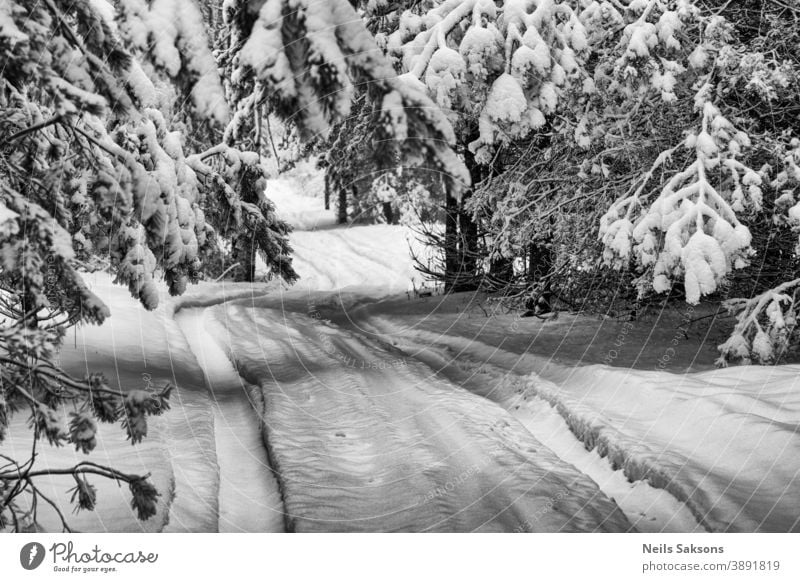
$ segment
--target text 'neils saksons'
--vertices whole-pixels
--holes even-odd
[[[686,545],[684,544],[677,544],[674,546],[666,544],[643,544],[643,553],[709,553],[720,554],[724,553],[724,547],[720,546],[697,546],[693,544]]]

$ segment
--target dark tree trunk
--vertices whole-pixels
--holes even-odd
[[[448,193],[446,194],[445,217],[445,239],[444,237],[445,253],[445,292],[453,291],[455,283],[457,279],[459,269],[458,234],[458,201]]]
[[[490,290],[495,291],[499,291],[507,287],[512,282],[513,276],[513,258],[499,257],[490,261],[490,270],[486,281]]]
[[[38,322],[39,324],[36,298],[35,294],[29,291],[27,287],[20,297],[21,301],[20,308],[22,312],[22,322],[25,327],[31,329],[38,328]]]
[[[458,213],[460,237],[459,244],[461,280],[459,286],[464,290],[474,290],[477,286],[476,278],[477,276],[478,254],[478,229],[477,224],[473,219],[471,214],[463,208],[471,192],[465,194],[459,206],[459,215]]]
[[[330,207],[330,191],[331,187],[329,174],[327,169],[325,173],[324,184],[324,209],[329,211]]]
[[[390,202],[384,202],[382,205],[383,214],[387,224],[395,224],[396,220],[394,211]]]
[[[465,205],[472,193],[472,188],[464,193],[460,202],[452,201],[452,205],[448,209],[448,218],[452,217],[456,231],[456,236],[449,240],[450,244],[455,243],[455,248],[450,249],[454,256],[454,261],[446,273],[446,277],[451,283],[450,288],[454,291],[471,291],[478,288],[478,279],[477,275],[479,255],[478,226],[471,214],[465,209]],[[477,164],[471,152],[467,151],[465,157],[465,163],[470,173],[473,186],[482,180],[482,166]],[[450,247],[446,236],[446,246]]]
[[[526,308],[540,312],[547,312],[551,310],[552,293],[550,280],[546,278],[550,273],[553,267],[553,255],[552,250],[546,242],[534,242],[529,245],[528,255],[527,276],[529,284],[534,285],[541,284],[537,300],[530,298]]]
[[[343,224],[347,222],[347,188],[341,188],[338,193],[337,220],[338,224]]]
[[[255,239],[252,234],[246,234],[237,238],[234,245],[233,260],[239,264],[235,271],[235,280],[241,282],[254,282],[256,274],[256,248]]]

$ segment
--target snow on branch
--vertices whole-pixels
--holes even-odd
[[[710,101],[702,102],[702,119],[700,131],[688,133],[682,147],[691,152],[693,158],[687,167],[672,176],[651,203],[643,189],[658,167],[662,166],[675,150],[669,150],[660,155],[640,187],[632,194],[616,201],[602,218],[599,235],[605,246],[604,262],[620,269],[632,260],[652,274],[652,287],[657,292],[665,292],[671,288],[674,279],[683,277],[687,303],[696,304],[701,296],[713,293],[732,269],[744,268],[753,252],[750,231],[736,216],[747,209],[760,210],[762,202],[761,175],[736,159],[742,149],[751,145],[748,136],[734,127]]]
[[[800,139],[792,138],[788,146],[787,150],[782,157],[783,167],[770,185],[779,194],[775,202],[777,212],[774,217],[776,223],[781,224],[788,223],[800,231]],[[795,251],[800,255],[800,239]]]
[[[193,0],[127,0],[117,4],[120,35],[129,45],[140,51],[172,79],[186,83],[197,115],[222,123],[227,120],[229,113],[216,62],[209,46],[208,34],[199,5]],[[135,74],[128,79],[136,88],[146,82],[146,78],[137,83],[140,76]]]
[[[320,1],[316,0],[267,0],[262,3],[233,0],[225,6],[225,19],[234,29],[226,60],[232,64],[231,93],[241,97],[233,100],[243,103],[259,82],[265,89],[263,99],[273,104],[275,113],[296,123],[307,138],[325,136],[331,124],[349,117],[356,85],[366,88],[374,105],[375,122],[381,127],[375,140],[375,155],[382,165],[394,167],[399,156],[407,164],[428,167],[442,174],[456,196],[470,183],[469,173],[451,149],[455,144],[455,135],[448,119],[423,91],[400,80],[356,12],[347,0]],[[255,101],[244,106],[244,111],[259,105]],[[259,9],[253,17],[255,3]]]
[[[724,366],[735,360],[748,364],[754,361],[763,364],[776,362],[796,340],[798,305],[798,294],[800,290],[800,279],[793,279],[785,282],[755,297],[748,299],[737,298],[725,302],[725,306],[730,313],[737,314],[737,322],[729,339],[718,347],[721,354],[716,364]],[[800,204],[797,200],[797,189],[800,184],[800,140],[792,138],[783,154],[783,167],[770,184],[776,193],[774,220],[776,224],[787,224],[800,231]],[[800,241],[795,251],[800,250]]]
[[[782,283],[778,286],[750,299],[733,299],[724,303],[730,313],[737,313],[737,323],[729,339],[718,347],[721,354],[716,364],[723,366],[734,360],[739,360],[746,364],[750,364],[753,357],[761,364],[771,363],[779,359],[789,347],[797,326],[798,291],[800,291],[800,278]]]
[[[444,1],[424,14],[416,14],[413,8],[402,13],[399,28],[387,38],[387,50],[404,73],[402,77],[410,84],[426,89],[440,107],[448,111],[451,121],[467,126],[466,133],[478,136],[468,145],[478,161],[488,163],[495,148],[515,138],[524,137],[545,124],[547,116],[554,113],[566,96],[567,85],[584,75],[582,65],[589,48],[586,28],[570,2],[554,0],[507,0],[500,2],[485,0],[467,0],[463,2]]]

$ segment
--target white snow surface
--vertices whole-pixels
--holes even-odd
[[[101,426],[99,446],[90,459],[136,473],[150,473],[161,494],[158,515],[143,523],[134,519],[126,489],[94,479],[99,490],[97,511],[71,514],[68,479],[54,477],[44,488],[61,505],[73,528],[86,531],[690,531],[797,531],[800,527],[800,395],[797,366],[741,367],[689,375],[596,366],[567,365],[527,351],[524,335],[499,328],[489,333],[463,314],[438,314],[429,308],[442,298],[416,299],[406,293],[415,274],[407,250],[407,231],[401,226],[336,226],[332,211],[324,211],[318,191],[296,192],[297,183],[285,178],[270,182],[269,193],[281,215],[297,227],[290,237],[301,282],[291,288],[276,284],[205,283],[176,298],[161,297],[160,308],[148,313],[103,274],[86,275],[88,286],[110,305],[112,316],[103,326],[78,328],[60,352],[61,364],[78,375],[99,370],[124,388],[160,387],[166,380],[177,384],[170,412],[152,420],[144,443],[131,447],[119,427]],[[31,443],[20,414],[2,451],[25,459]],[[39,462],[47,466],[73,465],[83,454],[43,446]],[[60,530],[55,514],[42,510],[42,527]]]
[[[270,465],[261,432],[262,424],[260,416],[255,410],[260,407],[260,395],[243,380],[212,336],[220,322],[209,321],[209,311],[201,308],[188,308],[180,311],[175,318],[204,371],[212,402],[215,444],[219,469],[219,510],[218,531],[223,532],[284,532],[283,504],[276,478]]]
[[[487,397],[527,415],[536,414],[541,399],[553,406],[586,447],[597,451],[632,480],[643,480],[665,490],[684,503],[701,526],[708,531],[777,532],[800,531],[800,422],[800,366],[746,366],[695,373],[675,374],[663,371],[637,370],[595,364],[568,366],[526,351],[521,343],[498,341],[462,321],[444,320],[438,316],[405,320],[392,310],[372,311],[373,306],[363,306],[364,313],[350,315],[360,325],[403,347],[410,358],[435,353],[451,364],[469,370],[473,376],[500,369],[505,375],[486,386]]]

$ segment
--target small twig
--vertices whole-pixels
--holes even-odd
[[[223,271],[218,277],[214,279],[215,283],[220,281],[228,272],[240,266],[240,262],[236,262]]]
[[[37,494],[55,510],[60,519],[62,523],[62,527],[64,532],[69,533],[73,533],[73,530],[69,526],[67,522],[65,517],[59,507],[50,498],[45,495],[29,480],[29,484],[33,492]]]
[[[62,117],[60,113],[58,115],[22,130],[12,135],[0,142],[0,147],[4,146],[24,136],[35,132],[48,126],[59,122]]]
[[[265,117],[268,140],[270,143],[276,162],[277,169],[279,174],[281,173],[281,162],[274,142],[273,135],[271,129],[271,124],[269,118],[269,112]]]

